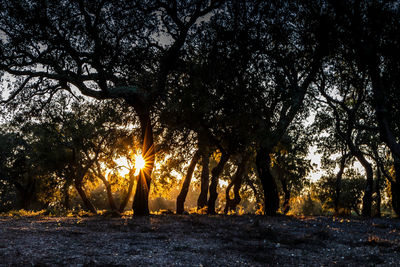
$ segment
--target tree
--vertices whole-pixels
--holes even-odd
[[[324,14],[320,14],[312,5],[296,3],[288,5],[280,1],[276,5],[254,1],[238,2],[229,0],[226,5],[226,11],[223,15],[211,18],[205,27],[199,28],[202,32],[196,35],[199,41],[190,43],[186,60],[187,67],[183,70],[178,70],[173,97],[176,110],[184,114],[189,111],[199,123],[195,128],[204,130],[210,144],[219,149],[223,156],[224,162],[231,155],[256,144],[258,153],[257,163],[259,174],[264,186],[268,213],[275,214],[279,203],[277,186],[269,172],[270,162],[269,155],[286,131],[292,120],[300,110],[307,91],[315,78],[323,58],[326,53],[329,28]],[[215,189],[218,182],[217,171],[223,167],[216,169],[211,180],[208,209],[212,212],[216,195]],[[179,107],[183,105],[189,106],[183,111]],[[238,143],[242,147],[235,149]],[[297,15],[293,10],[299,10]],[[313,37],[309,40],[310,32]],[[205,195],[202,191],[201,196]]]
[[[64,89],[71,91],[77,89],[85,95],[99,99],[114,98],[123,98],[129,105],[133,106],[139,118],[143,146],[142,153],[147,162],[147,170],[140,173],[133,208],[136,215],[148,215],[148,197],[152,171],[154,164],[154,149],[151,116],[154,105],[166,92],[166,86],[170,73],[176,66],[180,58],[182,49],[192,28],[200,18],[220,6],[221,1],[199,1],[194,3],[175,1],[81,1],[59,1],[45,2],[41,1],[1,2],[1,14],[0,27],[3,34],[0,50],[2,51],[0,69],[7,73],[21,78],[15,84],[11,93],[11,99],[23,94],[32,95],[46,93],[53,95],[57,90]]]
[[[359,215],[361,215],[359,206],[362,204],[362,196],[365,186],[365,180],[356,170],[352,169],[348,169],[348,171],[344,172],[344,176],[341,180],[341,192],[340,196],[338,200],[339,204],[337,205],[340,207],[339,214],[346,215],[350,215],[352,210]],[[335,175],[329,175],[327,176],[323,176],[316,184],[316,192],[318,197],[324,205],[324,207],[330,209],[335,208],[336,188],[336,179]]]
[[[33,174],[29,171],[30,169],[29,155],[28,155],[30,148],[27,142],[19,134],[13,133],[8,133],[4,134],[2,133],[0,138],[1,152],[0,178],[5,189],[11,190],[11,184],[18,191],[19,207],[23,209],[28,209],[36,193],[36,180]],[[10,200],[6,198],[2,202],[5,204]],[[6,195],[6,192],[2,192],[2,195]]]
[[[177,198],[176,203],[176,213],[181,215],[184,211],[184,204],[189,188],[193,173],[196,165],[200,158],[200,152],[196,151],[192,158],[192,159],[188,167],[187,173],[184,180],[182,184],[181,190]]]
[[[237,164],[237,168],[235,173],[227,187],[225,195],[226,195],[226,202],[224,212],[226,214],[229,212],[235,212],[237,207],[241,201],[240,190],[242,186],[244,179],[248,174],[248,167],[251,154],[249,152],[243,151],[243,154],[239,155],[239,159]],[[233,186],[233,192],[234,198],[232,199],[231,200],[230,193],[230,192]]]
[[[365,154],[361,148],[365,140],[366,139],[361,136],[367,134],[359,125],[358,130],[356,124],[359,120],[363,121],[363,117],[361,113],[364,108],[365,111],[366,85],[366,80],[361,72],[359,74],[360,78],[353,74],[352,66],[350,66],[349,70],[337,68],[331,75],[336,77],[338,72],[343,80],[330,85],[331,88],[337,88],[338,99],[330,96],[325,85],[328,81],[323,77],[321,89],[320,91],[326,100],[327,104],[332,111],[334,120],[335,133],[338,139],[339,138],[345,143],[351,155],[357,158],[357,159],[364,168],[366,173],[367,182],[363,199],[363,206],[362,215],[367,217],[371,216],[373,186],[373,170],[372,165],[367,159]],[[348,78],[347,73],[350,73],[350,80],[345,80]]]
[[[295,119],[295,123],[292,124],[285,135],[274,149],[274,153],[271,155],[272,163],[270,171],[276,180],[279,188],[283,196],[283,201],[282,210],[285,215],[290,211],[290,199],[295,196],[299,195],[307,182],[306,178],[312,168],[310,161],[307,157],[310,145],[312,140],[306,133],[310,131],[309,127],[305,127],[301,121],[301,117]]]
[[[399,19],[399,7],[396,2],[376,1],[351,1],[351,3],[343,1],[329,1],[333,11],[336,15],[336,19],[335,24],[337,28],[338,37],[339,41],[342,45],[342,54],[346,55],[346,60],[355,62],[359,70],[367,74],[370,82],[370,88],[373,98],[372,105],[374,108],[380,136],[382,141],[389,147],[393,157],[394,166],[397,174],[400,173],[400,147],[399,140],[400,134],[398,121],[399,123],[399,78],[397,74],[399,71],[400,54],[396,52],[400,41],[398,32],[400,28]],[[400,184],[397,179],[392,182],[392,194],[396,196],[400,194]],[[400,210],[394,207],[400,207],[398,202],[392,204],[398,215]],[[400,199],[396,197],[392,200]]]
[[[330,51],[329,43],[331,30],[329,15],[316,8],[317,3],[309,2],[305,4],[295,3],[287,5],[283,2],[278,5],[267,5],[262,15],[263,25],[268,30],[261,40],[263,44],[268,44],[257,59],[265,59],[254,64],[264,78],[259,81],[255,93],[258,97],[256,114],[252,115],[258,122],[256,130],[258,134],[258,144],[256,160],[257,171],[263,186],[265,201],[265,214],[274,216],[279,206],[279,199],[277,185],[269,170],[271,165],[270,155],[303,105],[307,93],[315,80],[324,58]]]
[[[53,102],[43,107],[35,117],[26,118],[25,110],[20,110],[18,116],[21,122],[19,127],[22,131],[24,138],[32,138],[31,146],[36,156],[34,161],[42,167],[40,169],[49,171],[62,179],[65,209],[69,209],[69,187],[73,184],[87,209],[95,213],[96,209],[91,202],[84,189],[85,180],[89,178],[90,171],[102,161],[110,161],[131,147],[124,145],[119,147],[118,143],[123,138],[130,136],[124,128],[135,123],[132,119],[131,112],[126,106],[107,103],[85,102],[81,99],[75,102],[64,94],[54,96]]]

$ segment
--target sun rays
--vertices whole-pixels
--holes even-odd
[[[142,155],[135,155],[135,171],[134,175],[137,176],[139,173],[141,169],[145,168],[146,164],[146,162]]]

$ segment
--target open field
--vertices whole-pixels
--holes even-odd
[[[398,265],[400,261],[400,221],[396,219],[371,219],[367,220],[325,217],[277,217],[249,216],[154,215],[147,217],[121,218],[89,217],[81,218],[59,217],[0,217],[0,266],[26,265],[37,266],[71,265],[76,266],[148,266],[234,266],[305,265],[310,266],[350,265],[355,266]]]

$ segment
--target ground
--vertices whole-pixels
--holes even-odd
[[[148,217],[118,218],[108,218],[100,216],[80,218],[60,217],[0,217],[0,266],[59,266],[63,265],[82,266],[252,266],[272,266],[277,265],[294,266],[375,266],[400,265],[400,219],[352,219],[328,217],[283,217],[248,216],[164,215],[153,215]]]

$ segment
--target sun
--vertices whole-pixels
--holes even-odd
[[[136,155],[135,158],[135,168],[136,170],[134,174],[136,177],[139,174],[140,170],[144,168],[146,164],[145,159],[141,156],[143,155]]]

